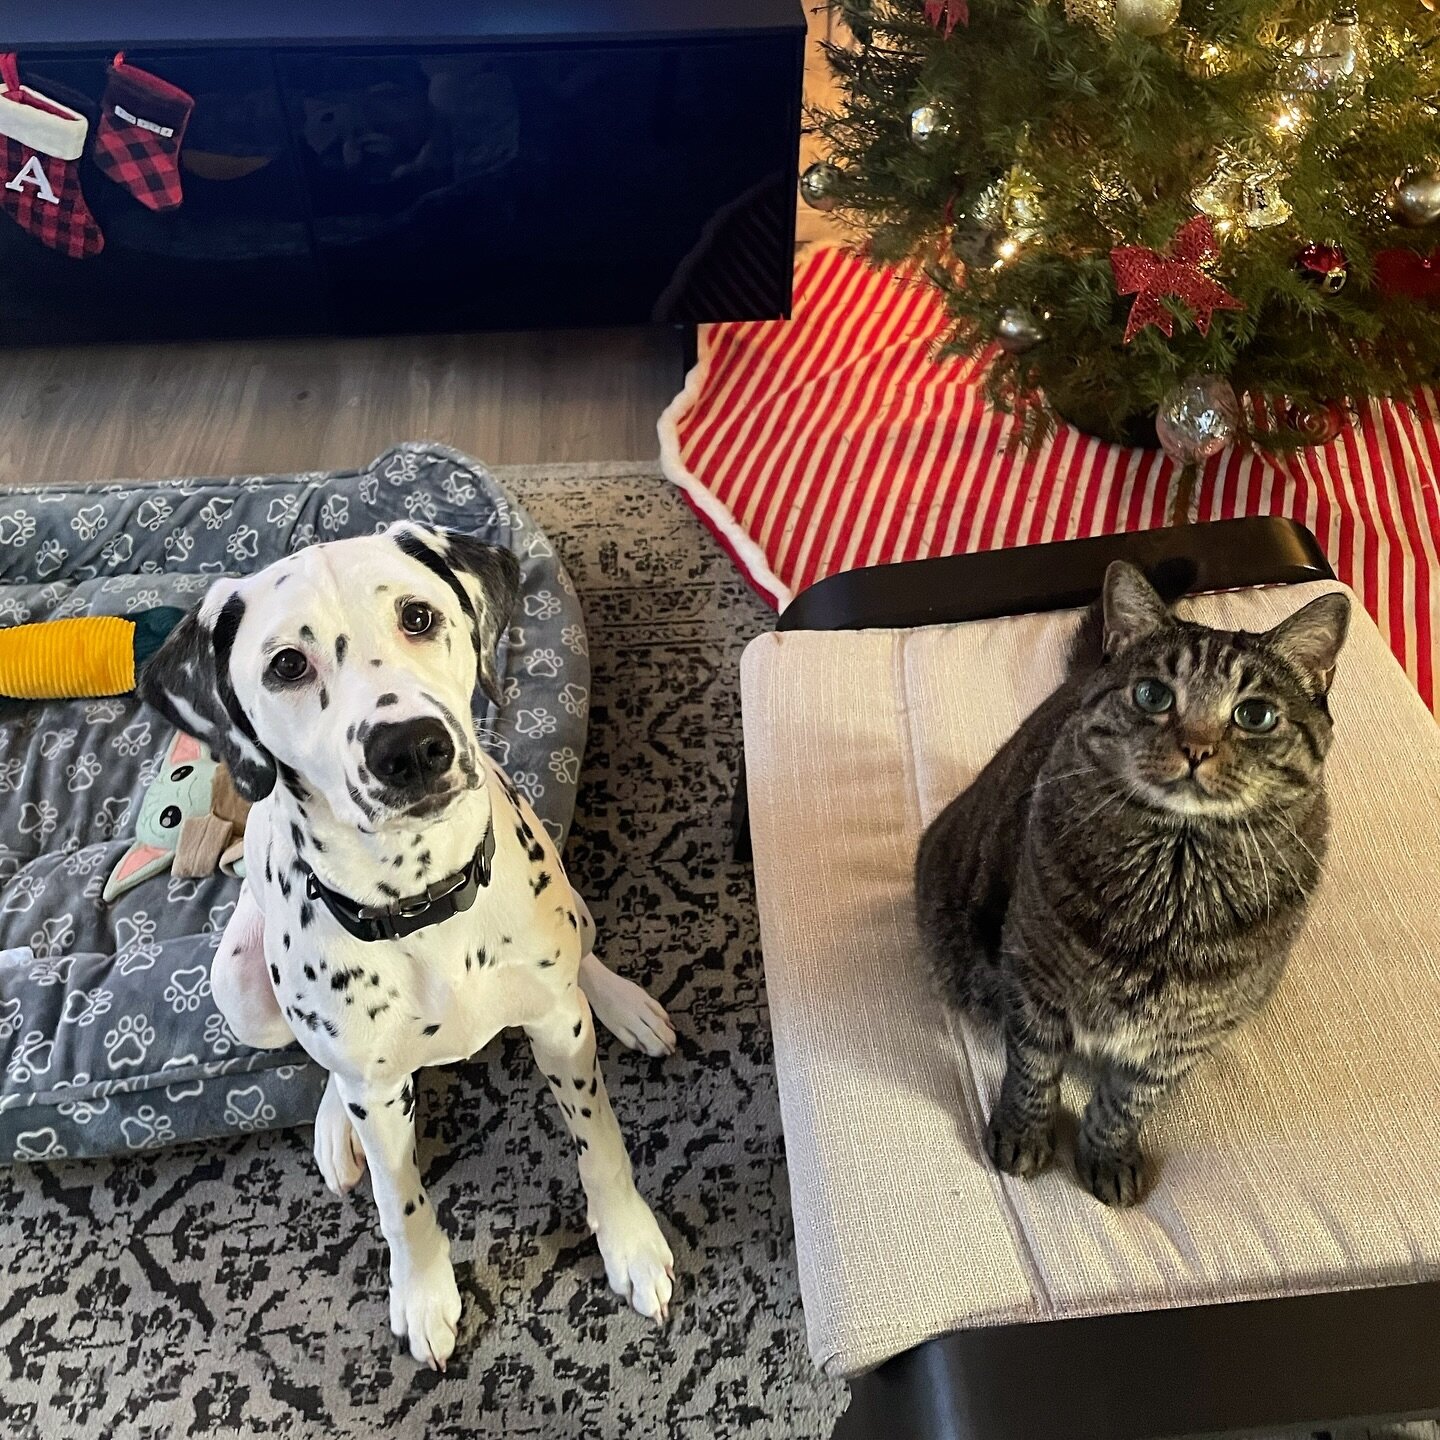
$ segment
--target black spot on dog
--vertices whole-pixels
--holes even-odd
[[[491,958],[483,946],[480,946],[476,953],[476,963],[482,968],[488,967],[492,962]]]
[[[398,701],[398,696],[392,692],[385,692],[376,698],[375,703],[376,708],[382,708],[395,705]]]
[[[572,1082],[576,1090],[580,1090],[584,1088],[585,1082],[583,1078],[575,1078]]]
[[[594,1076],[591,1081],[589,1088],[589,1093],[592,1097],[597,1093],[598,1076]]]
[[[401,1096],[402,1105],[404,1112],[407,1117],[413,1113],[415,1100],[412,1079],[407,1079],[402,1089]]]
[[[377,987],[381,984],[379,973],[372,972],[369,977],[370,982],[372,986]]]
[[[280,977],[278,968],[273,962],[270,966],[270,971],[273,983],[278,985],[280,982]]]
[[[412,837],[412,847],[419,848],[423,842],[423,834],[418,832]]]
[[[582,1107],[580,1112],[583,1118],[591,1118],[592,1112],[589,1107]]]
[[[335,654],[337,666],[343,664],[348,650],[349,641],[346,635],[341,634],[336,636],[335,645]]]
[[[317,836],[309,836],[310,842],[318,853],[325,853],[327,847],[322,840]]]
[[[426,1199],[425,1195],[422,1191],[417,1198],[417,1204],[423,1207],[426,1203]]]
[[[513,943],[509,935],[502,935],[501,940],[501,944],[507,946]]]
[[[331,988],[337,992],[342,992],[348,989],[352,979],[352,972],[348,970],[342,970],[336,972],[331,978]]]
[[[313,907],[308,900],[301,903],[298,917],[301,930],[308,929],[313,921],[314,913]]]
[[[390,1007],[388,1002],[383,1002],[376,1006],[366,1008],[369,1019],[373,1021],[381,1014],[385,1013]]]
[[[304,966],[304,972],[307,979],[313,982],[317,977],[317,973],[311,964],[307,963]]]
[[[282,574],[275,579],[273,588],[278,590],[290,577],[288,574]]]
[[[578,929],[578,924],[576,915],[571,911],[566,911],[566,917],[572,929]]]
[[[287,950],[291,947],[291,940],[290,933],[287,931],[282,933],[282,947]]]
[[[423,851],[415,857],[418,870],[422,871],[430,865],[432,860],[431,852],[428,849]]]
[[[322,711],[328,708],[329,702],[329,697],[327,688],[322,684],[319,689],[318,694],[319,704]]]
[[[292,885],[290,880],[286,875],[282,873],[279,878],[279,888],[283,898],[288,900],[292,892]]]
[[[290,827],[290,833],[293,844],[297,851],[304,849],[305,836],[298,823],[292,821]]]
[[[267,883],[273,882],[273,873],[269,851],[267,852],[264,868],[264,876]]]
[[[332,1038],[338,1036],[338,1027],[330,1020],[327,1018],[322,1021],[325,1030]]]
[[[546,871],[542,871],[534,882],[532,882],[532,891],[537,897],[549,886],[551,879],[550,874]]]
[[[532,863],[540,861],[544,859],[545,853],[544,846],[538,841],[531,845],[527,853],[527,857]]]
[[[422,1030],[422,1034],[428,1037],[437,1033],[440,1028],[440,1023],[437,1022],[424,1027]]]
[[[348,1108],[355,1117],[363,1121],[367,1118],[367,1112],[365,1108],[355,1103],[349,1101]]]
[[[313,629],[307,625],[301,625],[299,632],[300,638],[307,643],[314,643],[315,637]]]
[[[415,1213],[416,1207],[415,1202],[411,1201],[407,1201],[404,1207],[404,1213],[407,1217],[411,1216]]]
[[[393,868],[399,869],[403,865],[404,861],[403,855],[396,855],[391,862]]]
[[[580,1153],[584,1153],[588,1148],[588,1142],[583,1136],[575,1136],[577,1148]]]
[[[347,743],[354,743],[356,726],[352,723],[347,729],[346,735]]]
[[[383,664],[382,660],[377,658],[370,661],[371,668],[378,668]]]
[[[573,1031],[574,1038],[579,1038],[583,1029],[583,1019],[576,1022]]]
[[[556,962],[552,959],[543,959],[538,962],[538,968],[553,968]]]

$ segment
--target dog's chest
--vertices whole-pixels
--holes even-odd
[[[537,895],[526,843],[521,835],[500,833],[499,826],[492,876],[469,910],[398,940],[360,941],[344,930],[319,900],[309,897],[291,865],[261,881],[266,912],[265,947],[272,980],[283,1013],[303,1047],[325,1068],[357,1074],[407,1074],[418,1068],[469,1058],[505,1027],[532,1024],[552,1009],[560,993],[576,983],[580,946],[572,896],[552,849],[547,846],[546,867],[558,876]]]

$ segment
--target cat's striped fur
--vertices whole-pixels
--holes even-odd
[[[943,996],[953,1006],[1001,1020],[1008,1070],[985,1140],[992,1161],[1010,1174],[1034,1175],[1053,1158],[1062,1069],[1071,1051],[1088,1052],[1094,1060],[1094,1092],[1079,1125],[1076,1161],[1081,1182],[1106,1204],[1133,1204],[1149,1185],[1138,1135],[1144,1118],[1183,1075],[1269,999],[1318,879],[1328,829],[1322,765],[1333,734],[1326,696],[1350,614],[1345,596],[1324,595],[1265,634],[1223,632],[1175,618],[1138,570],[1119,562],[1107,572],[1103,601],[1082,630],[1069,676],[926,831],[917,858],[917,900],[921,931]]]

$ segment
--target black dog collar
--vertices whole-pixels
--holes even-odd
[[[363,906],[322,884],[307,865],[301,862],[307,878],[307,896],[323,901],[338,923],[353,937],[368,942],[401,938],[470,909],[479,891],[490,883],[495,844],[493,820],[488,823],[483,841],[465,867],[432,883],[419,894],[398,899],[385,906]]]

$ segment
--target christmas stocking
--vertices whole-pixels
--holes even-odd
[[[22,228],[44,244],[74,259],[89,258],[102,250],[104,239],[86,204],[80,188],[77,163],[84,146],[89,123],[83,115],[20,84],[15,54],[0,55],[0,203]]]
[[[122,52],[116,55],[110,67],[96,137],[94,160],[103,173],[129,191],[138,201],[155,211],[171,210],[182,203],[179,157],[183,135],[195,103],[189,94],[168,82],[127,63]]]

